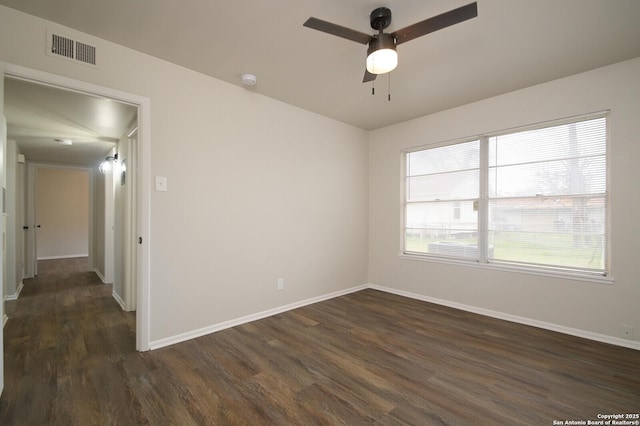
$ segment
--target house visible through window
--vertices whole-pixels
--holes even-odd
[[[460,204],[459,202],[455,202],[453,208],[453,218],[456,219],[460,219],[461,217],[461,213]]]
[[[404,250],[406,254],[473,260],[478,262],[601,274],[607,274],[607,183],[606,164],[607,118],[603,114],[526,129],[483,135],[473,140],[406,153],[404,219]]]

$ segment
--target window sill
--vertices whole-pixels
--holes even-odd
[[[401,253],[397,256],[401,259],[418,261],[435,263],[452,264],[467,267],[525,274],[539,276],[561,279],[589,282],[600,284],[613,285],[615,281],[612,276],[603,276],[592,274],[573,272],[565,272],[508,265],[485,263],[480,263],[474,260],[455,259],[433,256],[427,256]]]

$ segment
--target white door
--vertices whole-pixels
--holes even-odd
[[[3,349],[4,345],[3,328],[5,318],[4,309],[4,262],[5,258],[4,247],[6,222],[3,207],[2,218],[2,239],[3,243],[0,252],[0,298],[0,322],[1,320],[0,329],[0,396],[4,387],[4,366],[3,362],[4,358]],[[0,64],[0,181],[0,187],[5,188],[6,176],[5,162],[6,156],[6,120],[4,114],[4,74],[2,64]]]
[[[26,242],[25,278],[33,278],[38,274],[37,267],[37,233],[35,212],[36,210],[35,204],[36,196],[37,165],[31,164],[27,164],[27,186],[26,190],[27,196],[27,233]]]
[[[125,269],[126,273],[125,286],[126,307],[128,311],[136,310],[137,303],[136,299],[137,293],[137,252],[138,245],[137,238],[137,225],[136,221],[137,215],[137,154],[137,128],[128,135],[127,146],[129,161],[127,166],[129,170],[125,170],[128,181],[126,218],[124,248],[126,254],[125,259]]]

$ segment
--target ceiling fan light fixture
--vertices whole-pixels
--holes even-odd
[[[398,63],[398,57],[396,49],[394,37],[390,34],[381,33],[373,38],[369,44],[367,55],[366,66],[367,71],[372,74],[382,74],[387,73],[395,69]]]

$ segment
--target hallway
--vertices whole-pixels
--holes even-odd
[[[87,258],[39,261],[39,276],[24,281],[24,287],[18,300],[6,302],[6,313],[10,317],[4,328],[5,348],[5,389],[0,402],[0,424],[13,425],[58,424],[92,424],[101,417],[101,401],[112,405],[114,399],[123,403],[118,413],[113,413],[112,419],[131,421],[131,414],[122,409],[128,405],[119,380],[123,375],[124,359],[135,355],[135,313],[123,312],[111,295],[112,285],[104,285],[93,272],[88,270]]]

